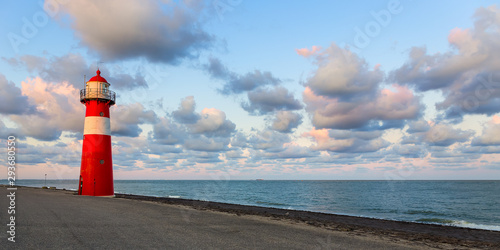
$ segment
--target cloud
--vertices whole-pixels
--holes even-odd
[[[58,143],[54,143],[40,142],[35,145],[28,143],[25,141],[18,141],[17,145],[16,164],[20,166],[21,172],[24,166],[31,166],[42,167],[45,162],[49,164],[43,168],[47,171],[55,175],[48,174],[54,178],[65,178],[64,174],[68,172],[73,168],[75,169],[80,166],[81,154],[82,146],[80,142],[75,140],[65,143],[60,142]],[[18,136],[16,140],[19,140]]]
[[[398,69],[391,72],[389,78],[390,80],[414,86],[421,91],[425,91],[448,86],[452,84],[457,78],[459,76],[459,72],[467,67],[467,65],[460,65],[461,67],[452,68],[451,65],[443,61],[449,61],[452,56],[451,53],[431,55],[432,56],[427,55],[426,47],[413,47],[409,53],[409,61]]]
[[[248,100],[241,103],[241,107],[252,115],[264,115],[276,111],[297,110],[303,108],[302,104],[299,100],[295,99],[292,93],[282,86],[280,86],[281,80],[273,76],[270,72],[257,70],[241,75],[231,71],[218,59],[211,57],[207,63],[201,66],[213,78],[223,80],[224,84],[219,92],[224,95],[229,95],[246,93]]]
[[[347,129],[356,129],[368,126],[373,122],[383,122],[380,128],[384,128],[384,122],[396,122],[395,124],[400,126],[405,125],[396,121],[410,120],[418,118],[421,114],[422,106],[419,99],[406,87],[393,85],[393,89],[382,89],[371,99],[362,99],[353,101],[343,102],[337,98],[332,98],[324,96],[317,96],[308,86],[304,91],[303,98],[306,105],[306,110],[312,114],[312,122],[315,127],[320,128]],[[389,125],[387,128],[393,127]]]
[[[231,139],[231,144],[232,148],[237,147],[243,148],[248,147],[248,143],[247,136],[241,132],[239,132],[237,131]]]
[[[468,113],[475,114],[481,114],[492,115],[500,111],[499,107],[500,103],[500,74],[493,72],[486,73],[480,73],[469,79],[464,79],[464,83],[457,83],[457,86],[450,87],[451,91],[446,96],[444,101],[436,104],[436,109],[445,111],[445,118],[461,121],[463,116]]]
[[[226,119],[226,116],[224,112],[214,108],[204,108],[200,113],[195,114],[198,118],[194,124],[185,124],[186,127],[190,134],[186,138],[183,145],[186,149],[198,151],[205,151],[209,152],[224,151],[228,150],[228,146],[231,141],[231,137],[235,131],[236,125],[232,122]],[[195,104],[193,99],[192,106],[196,105]]]
[[[192,152],[192,156],[191,157],[187,159],[187,163],[190,164],[197,165],[195,164],[206,163],[218,163],[223,161],[219,158],[221,153],[213,152],[201,151],[203,152]],[[206,169],[217,169],[216,165],[212,165],[211,167],[207,167]]]
[[[16,137],[17,138],[24,138],[25,136],[23,134],[19,133],[17,129],[10,128],[6,127],[4,123],[0,119],[0,134],[1,138],[5,139],[12,135]]]
[[[119,169],[126,170],[137,170],[143,168],[137,166],[138,162],[146,161],[149,159],[148,155],[144,154],[142,150],[149,147],[145,138],[141,136],[137,137],[118,137],[114,136],[116,137],[112,137],[113,151],[113,165]]]
[[[172,112],[172,116],[173,116],[175,120],[183,124],[192,124],[197,122],[200,118],[199,114],[195,114],[195,109],[196,105],[194,100],[194,96],[187,96],[181,100],[181,103],[179,107],[176,111]]]
[[[179,3],[172,1],[167,2],[154,0],[139,1],[125,0],[112,0],[103,2],[83,1],[68,1],[61,9],[69,15],[72,21],[71,26],[75,32],[76,37],[93,52],[97,52],[104,60],[118,60],[138,58],[145,58],[151,62],[161,62],[171,64],[176,64],[182,59],[196,57],[199,52],[212,46],[214,38],[203,29],[200,20],[204,6],[204,1],[186,1]],[[61,23],[67,19],[58,18]]]
[[[299,100],[295,99],[292,93],[291,93],[285,88],[281,86],[278,86],[272,89],[257,89],[248,93],[248,102],[242,104],[243,109],[252,114],[258,114],[262,115],[270,112],[284,110],[297,110],[302,108],[302,105]]]
[[[379,65],[370,71],[366,62],[347,49],[340,48],[336,44],[332,44],[329,48],[317,53],[314,58],[318,67],[304,85],[303,99],[306,104],[306,110],[311,114],[313,125],[318,128],[349,129],[384,129],[404,126],[404,121],[418,118],[422,114],[423,106],[420,101],[408,87],[395,84],[388,88],[381,88],[384,73],[380,71]]]
[[[156,121],[157,117],[154,111],[149,110],[145,110],[144,106],[139,103],[132,103],[134,104],[122,105],[118,105],[110,108],[111,130],[112,135],[136,137],[143,131],[139,126],[140,124],[149,123],[153,123]]]
[[[451,124],[438,123],[440,124],[431,123],[426,126],[425,127],[424,122],[414,122],[407,131],[411,135],[404,137],[401,143],[404,144],[410,144],[419,145],[424,143],[436,149],[436,147],[448,147],[456,143],[460,143],[469,141],[474,132],[469,130],[463,130],[455,128]]]
[[[393,149],[396,153],[398,156],[408,158],[423,158],[429,153],[424,145],[395,145]]]
[[[407,130],[408,133],[427,132],[430,128],[430,127],[429,123],[424,120],[420,120],[416,121],[413,121],[408,123],[409,127]]]
[[[449,146],[457,142],[464,142],[468,140],[474,132],[468,131],[464,131],[459,129],[455,129],[449,125],[445,124],[437,124],[433,126],[424,135],[424,141],[431,145],[440,146]]]
[[[18,104],[21,108],[34,111],[19,113],[12,113],[8,118],[18,126],[17,131],[23,135],[44,141],[51,141],[59,139],[64,130],[71,133],[82,133],[84,124],[85,112],[85,106],[81,104],[77,94],[79,90],[66,82],[60,83],[49,83],[38,77],[33,79],[29,78],[21,83],[22,87],[20,91],[23,98],[18,100]],[[154,112],[145,110],[140,103],[125,105],[118,105],[111,108],[111,130],[114,135],[129,136],[138,136],[142,130],[139,126],[139,124],[155,122],[156,116]],[[9,85],[2,89],[9,90],[14,98],[16,95],[15,89],[8,89],[13,86]],[[25,103],[30,103],[27,107]]]
[[[35,112],[35,106],[29,103],[27,96],[23,95],[21,89],[17,87],[14,83],[8,81],[4,75],[0,74],[0,114],[29,114]]]
[[[294,129],[298,127],[302,122],[302,117],[300,114],[289,111],[278,111],[274,120],[273,121],[271,128],[274,130],[281,132],[290,133]]]
[[[312,130],[303,134],[304,137],[309,137],[313,138],[316,145],[310,146],[314,150],[347,153],[360,153],[375,152],[381,149],[388,147],[390,143],[379,137],[383,134],[379,131],[362,132],[358,131],[335,130],[321,129],[317,129],[313,128]]]
[[[453,170],[476,169],[476,160],[480,158],[482,154],[476,154],[464,153],[460,148],[456,149],[451,149],[447,147],[436,147],[440,149],[431,148],[431,156],[428,162],[433,165],[433,168],[439,170],[443,170],[451,168]]]
[[[282,81],[275,77],[269,72],[263,72],[259,70],[255,70],[252,72],[250,72],[244,75],[236,75],[233,77],[226,83],[221,91],[224,94],[229,94],[233,93],[237,94],[242,93],[246,91],[251,91],[256,89],[259,87],[271,85],[272,86],[278,85]]]
[[[500,57],[498,52],[500,48],[500,11],[495,5],[484,8],[479,8],[474,15],[474,28],[464,30],[457,28],[450,31],[448,38],[450,50],[444,53],[436,53],[430,56],[424,47],[415,47],[410,50],[409,57],[406,63],[389,74],[389,80],[414,87],[417,91],[440,90],[443,94],[444,100],[436,105],[436,109],[445,111],[445,118],[460,122],[464,114],[484,114],[491,115],[500,111],[500,77],[497,73],[500,69]]]
[[[482,168],[484,168],[492,170],[500,170],[500,162],[492,162],[489,164],[483,165]]]
[[[302,146],[291,144],[287,144],[289,145],[284,146],[282,150],[278,152],[274,152],[260,151],[256,153],[259,157],[261,157],[265,159],[288,159],[286,160],[295,159],[306,158],[315,157],[319,155],[319,152],[313,151],[310,148]]]
[[[297,54],[301,55],[302,56],[307,58],[311,56],[316,54],[317,53],[322,49],[321,46],[312,46],[312,48],[311,49],[305,48],[300,49],[296,49]]]
[[[149,142],[147,147],[145,147],[143,152],[149,154],[156,155],[161,157],[165,157],[168,160],[174,158],[171,156],[166,157],[169,154],[175,154],[179,156],[183,151],[182,147],[178,145],[173,145],[161,144],[153,143]]]
[[[245,153],[240,149],[231,149],[233,150],[229,150],[224,153],[225,157],[229,159],[237,159],[246,158],[243,154]]]
[[[59,57],[55,56],[50,58],[31,55],[24,55],[13,60],[17,60],[17,64],[24,66],[29,72],[33,73],[46,81],[59,83],[66,82],[74,87],[81,88],[84,86],[84,81],[83,76],[88,73],[89,68],[84,58],[79,54],[70,53]]]
[[[496,115],[495,115],[491,121],[484,125],[482,133],[477,137],[473,139],[472,144],[474,145],[485,146],[500,145],[500,117]]]
[[[193,133],[199,134],[203,134],[207,136],[224,137],[229,137],[235,130],[236,125],[232,122],[226,119],[225,113],[221,111],[214,108],[204,108],[199,115],[200,119],[194,124],[188,126]]]
[[[284,144],[290,142],[290,137],[286,134],[281,133],[276,131],[266,129],[266,130],[259,131],[249,136],[248,140],[249,146],[257,150],[264,150],[268,152],[279,152],[284,150]]]
[[[36,106],[36,112],[31,114],[13,115],[8,117],[19,126],[20,133],[41,140],[48,141],[58,139],[62,131],[79,132],[83,131],[84,117],[84,106],[80,103],[77,95],[74,95],[79,91],[72,86],[67,84],[58,84],[48,83],[39,78],[29,79],[21,83],[22,87],[22,94],[28,98],[29,102]]]
[[[377,68],[369,70],[366,62],[350,51],[339,47],[333,43],[329,48],[318,54],[315,58],[318,67],[311,77],[307,80],[306,84],[315,94],[334,98],[349,99],[361,95],[370,95],[375,92],[379,84],[383,79],[383,73]]]
[[[153,127],[153,137],[157,142],[161,144],[172,145],[183,143],[185,137],[187,133],[184,128],[177,124],[166,118],[159,118],[159,122],[155,123]]]
[[[267,71],[254,70],[253,72],[249,72],[241,75],[229,70],[219,59],[212,57],[207,64],[203,65],[203,69],[207,71],[211,77],[217,79],[225,81],[224,86],[218,91],[224,95],[239,94],[246,92],[254,90],[260,87],[269,86],[275,86],[280,84],[281,80],[277,78]]]
[[[204,70],[208,72],[210,76],[216,79],[228,80],[229,79],[233,77],[234,77],[235,73],[230,71],[218,58],[210,57],[208,63],[202,66]]]
[[[214,152],[223,151],[227,149],[227,145],[228,145],[230,141],[228,138],[224,138],[218,137],[209,138],[205,136],[197,136],[199,137],[190,138],[185,140],[184,146],[186,149],[198,151],[203,151]]]
[[[87,80],[94,76],[96,67],[95,65],[88,65],[85,59],[79,54],[69,53],[62,56],[53,56],[48,58],[30,55],[24,55],[17,58],[2,58],[14,67],[25,67],[29,72],[33,73],[46,81],[51,82],[61,83],[65,82],[79,89],[83,88],[84,84],[84,76],[87,75]],[[134,76],[124,72],[120,69],[116,69],[109,73],[111,71],[104,65],[99,67],[103,75],[111,85],[111,89],[128,90],[132,90],[139,87],[147,87],[148,85],[144,77],[139,69],[136,71]]]
[[[138,70],[135,74],[134,76],[127,74],[119,72],[117,73],[109,73],[109,76],[106,78],[109,83],[113,85],[110,86],[114,89],[123,90],[132,90],[141,87],[145,88],[149,86],[141,72]]]
[[[176,111],[172,112],[173,121],[167,118],[160,118],[158,122],[153,126],[153,133],[149,136],[156,143],[171,145],[182,145],[185,149],[197,151],[205,151],[210,152],[223,151],[227,150],[232,136],[235,132],[236,125],[231,121],[226,119],[226,115],[224,112],[214,108],[205,108],[199,113],[195,112],[195,108],[196,104],[193,95],[182,99],[179,107]]]

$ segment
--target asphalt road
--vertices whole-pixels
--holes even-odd
[[[375,236],[356,235],[345,232],[337,232],[304,224],[256,216],[241,216],[219,212],[196,210],[188,207],[125,199],[97,197],[78,196],[66,191],[28,188],[18,188],[15,195],[15,242],[8,241],[10,219],[7,214],[10,200],[8,188],[0,186],[0,219],[2,227],[0,231],[0,249],[146,249],[414,249],[423,248],[404,241],[394,243]]]

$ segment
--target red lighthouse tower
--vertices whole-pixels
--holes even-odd
[[[93,77],[86,83],[85,88],[80,91],[80,102],[86,106],[81,167],[78,192],[79,195],[100,196],[114,196],[111,140],[110,131],[110,118],[109,107],[115,104],[116,94],[108,89],[110,85],[105,78],[100,76],[101,71],[97,70],[97,75]]]

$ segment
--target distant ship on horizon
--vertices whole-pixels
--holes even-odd
[[[256,179],[256,181],[263,181],[265,179]]]

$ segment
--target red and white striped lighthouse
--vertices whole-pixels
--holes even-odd
[[[80,91],[80,102],[86,106],[81,167],[78,192],[79,195],[100,196],[114,196],[113,175],[112,152],[110,130],[110,116],[109,107],[115,104],[116,94],[108,89],[110,85],[107,80],[100,76],[100,72],[98,68],[97,75],[93,77],[86,83],[85,88]]]

